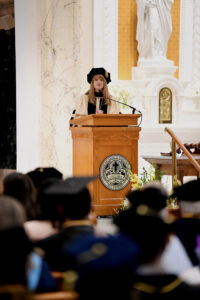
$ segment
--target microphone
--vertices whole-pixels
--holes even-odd
[[[138,110],[134,107],[130,105],[119,101],[111,98],[106,98],[110,100],[118,103],[126,106],[131,108],[132,110],[132,114],[135,114],[135,110],[136,111],[141,114],[142,114],[141,111]]]
[[[106,99],[107,99],[118,103],[126,106],[131,108],[132,110],[132,114],[135,114],[135,110],[136,111],[141,114],[141,119],[139,125],[137,125],[137,127],[141,125],[142,121],[142,112],[138,110],[134,107],[130,105],[119,101],[111,98],[97,97],[95,98]]]
[[[107,99],[118,103],[126,106],[131,108],[132,110],[132,114],[135,114],[135,110],[136,111],[141,114],[142,114],[141,111],[138,110],[134,107],[125,103],[119,101],[111,98],[97,97],[95,98]]]

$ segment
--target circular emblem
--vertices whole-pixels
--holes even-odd
[[[127,186],[130,181],[129,173],[128,173],[131,168],[131,166],[128,160],[124,157],[120,155],[111,155],[106,158],[102,163],[100,167],[100,179],[104,186],[110,190],[120,190]]]

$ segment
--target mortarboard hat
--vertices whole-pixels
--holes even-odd
[[[83,176],[85,177],[70,177],[64,180],[60,180],[50,185],[45,189],[44,194],[55,195],[73,195],[71,196],[78,194],[87,187],[87,186],[90,182],[96,178],[95,176],[87,176],[89,177]]]
[[[177,200],[183,200],[192,201],[190,202],[199,200],[200,202],[200,179],[196,179],[198,180],[187,181],[189,182],[185,183],[182,185],[174,188],[174,191],[171,197],[175,197],[179,199]]]
[[[52,167],[39,167],[27,173],[27,175],[31,178],[33,182],[37,189],[45,180],[46,180],[50,178],[55,178],[62,179],[63,175],[61,172],[56,169]]]
[[[154,209],[155,211],[159,211],[166,207],[167,193],[165,189],[162,185],[155,182],[156,183],[147,184],[141,189],[134,190],[128,193],[126,198],[130,201],[132,209],[138,210],[137,209],[137,207],[142,204],[146,205],[150,208]]]
[[[90,72],[87,75],[87,79],[88,83],[91,83],[92,80],[95,75],[103,75],[103,76],[105,79],[108,85],[109,82],[111,82],[110,73],[108,72],[103,68],[92,68]]]
[[[48,185],[46,189],[44,189],[43,193],[46,197],[48,199],[57,204],[62,206],[64,218],[68,217],[72,219],[83,219],[89,212],[91,208],[91,196],[87,186],[90,182],[96,178],[95,176],[85,177],[70,177],[65,180],[60,180],[50,185]]]
[[[169,197],[173,198],[177,198],[179,202],[179,206],[180,206],[182,212],[184,213],[199,214],[200,212],[200,179],[195,180],[189,181],[180,186],[176,187],[175,188],[173,194]]]

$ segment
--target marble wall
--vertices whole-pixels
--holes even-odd
[[[72,147],[71,134],[69,128],[69,120],[74,107],[80,96],[88,87],[86,79],[86,75],[92,66],[93,60],[92,35],[92,0],[78,0],[74,1],[64,0],[53,1],[47,0],[40,1],[36,0],[29,2],[23,0],[16,3],[16,18],[17,74],[19,81],[17,86],[18,120],[19,127],[18,136],[18,163],[17,167],[19,170],[26,171],[39,166],[47,167],[52,166],[63,172],[64,176],[68,176],[72,174]],[[21,65],[22,55],[27,64]],[[27,116],[24,120],[20,117],[23,112]],[[24,106],[24,101],[29,102],[30,107]],[[27,44],[32,45],[27,52]],[[27,86],[32,88],[26,91]],[[23,136],[27,137],[23,142]],[[23,124],[26,125],[22,131]],[[32,123],[33,119],[35,124]]]
[[[21,171],[27,171],[39,166],[55,166],[67,176],[72,174],[72,142],[69,127],[69,121],[71,113],[81,94],[88,89],[86,75],[92,66],[103,66],[111,71],[114,86],[127,84],[133,86],[131,81],[122,83],[118,81],[118,67],[117,60],[118,56],[117,45],[118,41],[117,18],[118,0],[107,1],[89,0],[58,0],[54,1],[46,0],[35,0],[29,1],[21,0],[15,2],[16,40],[17,103],[17,169]],[[181,0],[181,24],[180,67],[181,81],[186,84],[199,68],[199,64],[193,73],[193,67],[188,68],[187,59],[193,50],[187,44],[186,34],[183,36],[184,29],[188,23],[191,30],[186,32],[189,37],[193,27],[188,9],[189,0]],[[139,94],[135,93],[130,104],[144,112],[144,121],[147,116],[145,112],[145,105],[140,99]],[[149,133],[142,128],[140,155],[143,151],[148,140]],[[185,108],[182,104],[185,98],[180,97],[175,100],[183,112],[188,112],[188,104]],[[195,109],[194,114],[191,110],[192,118],[196,123],[199,116],[199,110]],[[154,142],[156,151],[168,151],[168,149],[161,148]],[[199,39],[194,39],[194,48],[198,49]],[[155,137],[154,123],[151,129],[150,136]],[[198,1],[193,0],[192,3],[198,6]],[[193,56],[194,62],[198,60],[197,56]],[[190,5],[190,13],[194,7]],[[198,18],[199,10],[195,14]],[[198,30],[194,27],[194,33]],[[177,113],[181,113],[177,108]]]

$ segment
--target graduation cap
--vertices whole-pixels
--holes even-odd
[[[183,185],[176,187],[175,188],[173,194],[169,197],[173,198],[177,198],[178,202],[179,200],[179,205],[183,213],[200,214],[200,179],[196,179],[198,180],[187,181],[189,182],[183,184]]]
[[[50,178],[55,178],[62,179],[63,175],[60,171],[53,167],[39,167],[35,169],[27,173],[27,174],[32,180],[36,188],[37,188],[46,180]]]
[[[138,206],[142,204],[158,212],[159,211],[166,207],[167,193],[164,187],[161,185],[157,183],[153,183],[149,184],[146,184],[144,188],[131,191],[127,194],[127,199],[130,201],[132,209],[137,210]]]
[[[85,177],[70,177],[65,180],[59,180],[52,184],[48,185],[46,189],[43,190],[43,194],[46,195],[46,200],[55,202],[59,205],[61,205],[63,210],[64,218],[68,217],[74,220],[83,219],[89,212],[91,208],[91,196],[87,186],[90,182],[97,178],[96,176],[87,176],[89,177],[83,176]]]
[[[96,176],[90,176],[86,177],[70,177],[64,180],[60,180],[50,185],[45,189],[44,194],[59,195],[76,195],[78,194],[85,189],[90,182],[97,178]]]
[[[109,82],[111,82],[110,73],[103,68],[92,68],[90,72],[87,75],[87,79],[88,83],[91,83],[92,80],[95,75],[102,75],[105,79],[108,85]]]
[[[200,202],[200,179],[196,179],[198,180],[187,181],[189,182],[183,184],[183,185],[176,187],[175,188],[173,193],[171,196],[171,197],[175,197],[179,200],[181,201],[184,200],[191,201],[191,202],[199,200]]]

